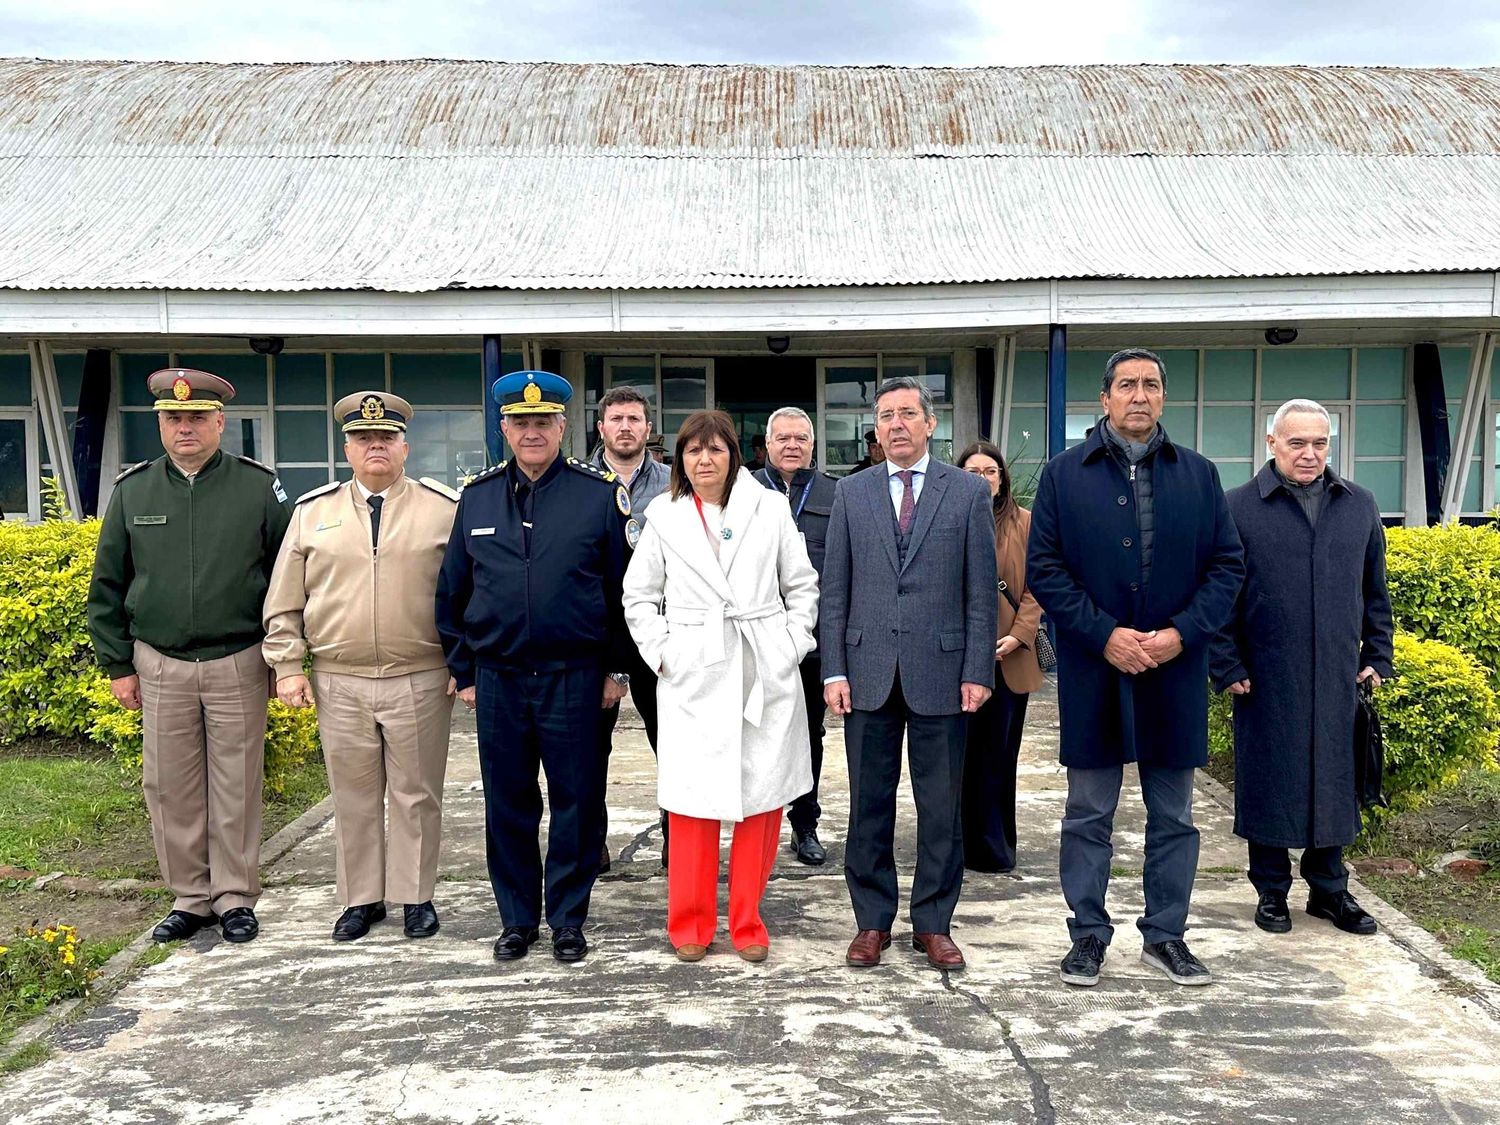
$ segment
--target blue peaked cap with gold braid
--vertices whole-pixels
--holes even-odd
[[[572,386],[566,379],[546,371],[527,370],[515,372],[501,377],[492,385],[492,397],[500,407],[502,415],[525,414],[562,413],[573,394]]]

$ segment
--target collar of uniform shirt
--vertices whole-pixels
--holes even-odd
[[[377,493],[370,490],[356,478],[354,482],[363,499],[367,501],[373,496],[378,496],[384,499],[394,484]]]

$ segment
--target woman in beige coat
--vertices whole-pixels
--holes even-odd
[[[720,821],[734,821],[729,884],[729,928],[734,946],[746,960],[764,960],[770,938],[758,910],[777,852],[782,808],[812,787],[811,760],[799,663],[814,646],[818,582],[784,496],[758,484],[742,466],[733,422],[720,411],[702,411],[689,416],[678,435],[670,492],[653,501],[624,582],[624,607],[630,631],[647,666],[658,670],[658,804],[669,813],[668,935],[682,960],[701,960],[716,932]]]
[[[982,477],[990,487],[994,508],[997,570],[1002,589],[998,601],[995,693],[971,718],[964,767],[962,813],[965,867],[981,872],[1009,872],[1016,865],[1016,778],[1018,757],[1029,693],[1040,687],[1044,679],[1033,650],[1042,610],[1024,582],[1031,513],[1015,502],[1010,475],[999,448],[983,440],[965,448],[955,464]]]

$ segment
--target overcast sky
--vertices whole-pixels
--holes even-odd
[[[975,65],[1158,61],[1479,66],[1500,63],[1500,4],[1492,0],[1049,0],[785,0],[739,4],[697,0],[260,0],[0,0],[0,55],[81,58],[271,61],[432,57],[516,60]]]

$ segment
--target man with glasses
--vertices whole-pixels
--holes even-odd
[[[782,407],[771,414],[767,422],[767,465],[753,474],[761,484],[786,496],[810,559],[821,580],[824,565],[828,527],[837,481],[814,468],[814,428],[808,413],[796,407]],[[813,788],[795,800],[788,811],[792,834],[791,848],[800,862],[817,867],[826,862],[826,853],[816,834],[821,812],[817,797],[823,757],[825,703],[823,696],[821,660],[816,646],[799,665],[806,705],[812,761]]]

